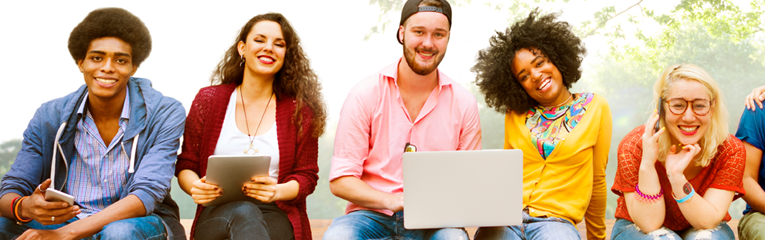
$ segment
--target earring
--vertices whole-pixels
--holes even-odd
[[[240,63],[240,67],[243,67],[246,61],[246,59],[242,56],[244,55],[240,55],[241,60]]]

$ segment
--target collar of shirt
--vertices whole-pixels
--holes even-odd
[[[129,89],[125,88],[126,94],[125,92],[125,97],[122,110],[120,117],[121,119],[128,120],[129,118],[130,112],[130,108]],[[83,113],[85,109],[87,101],[87,98],[84,102],[83,100],[82,103],[79,107],[77,113],[80,118]],[[85,91],[85,97],[88,98],[89,91]],[[89,111],[88,113],[88,117],[92,118]]]
[[[398,77],[397,75],[398,71],[398,67],[401,61],[405,61],[404,58],[400,58],[397,62],[386,67],[381,70],[380,73],[389,80],[393,80],[398,92],[398,87],[397,83]],[[450,86],[455,82],[450,78],[446,76],[443,72],[436,68],[438,75],[439,88],[438,91],[440,93],[444,86]],[[398,96],[400,98],[400,92]]]

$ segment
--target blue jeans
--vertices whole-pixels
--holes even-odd
[[[722,222],[716,227],[712,229],[698,230],[691,227],[677,232],[662,226],[662,227],[647,234],[641,231],[633,222],[623,219],[617,219],[612,229],[611,238],[613,240],[623,239],[628,240],[636,239],[655,240],[708,240],[712,239],[717,240],[734,240],[735,236],[733,232],[726,222]]]
[[[125,219],[110,223],[103,227],[101,231],[92,236],[84,238],[83,239],[95,240],[102,239],[167,239],[167,232],[165,226],[161,218],[156,215],[149,215],[149,216]],[[64,223],[55,225],[44,225],[34,220],[28,223],[18,226],[14,220],[0,216],[0,228],[3,229],[0,233],[0,240],[8,240],[15,239],[28,229],[49,230],[55,230],[80,219],[76,217]]]
[[[403,221],[404,211],[397,212],[392,216],[388,216],[384,214],[373,211],[365,210],[359,210],[334,219],[332,223],[323,236],[323,240],[344,240],[367,239],[394,239],[399,240],[422,239],[431,239],[468,240],[467,232],[462,228],[422,229],[408,230],[404,228]]]
[[[497,227],[482,227],[478,229],[474,237],[475,240],[487,239],[538,240],[577,240],[581,239],[581,235],[573,224],[566,219],[554,217],[531,217],[524,208],[522,220],[524,222],[520,225]]]

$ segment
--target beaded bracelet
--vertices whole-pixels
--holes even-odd
[[[20,204],[24,199],[28,198],[28,196],[23,196],[25,197],[22,197],[14,203],[12,203],[13,208],[12,211],[13,214],[16,219],[17,224],[21,225],[23,223],[27,223],[31,221],[33,219],[31,218],[23,219],[19,216],[18,212],[18,208]]]
[[[690,200],[695,193],[695,191],[693,187],[691,185],[690,192],[686,196],[680,199],[677,199],[674,195],[674,193],[672,193],[673,197],[679,205],[680,202],[681,203],[688,202],[686,201]]]
[[[660,199],[663,195],[663,189],[660,189],[660,192],[657,194],[653,195],[649,195],[642,193],[639,189],[638,185],[637,183],[635,187],[636,193],[636,195],[635,195],[638,200],[642,202],[651,203],[655,202]]]

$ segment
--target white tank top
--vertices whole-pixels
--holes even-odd
[[[249,137],[237,128],[235,118],[236,111],[237,89],[232,94],[227,108],[220,135],[213,155],[246,155],[243,151],[249,148]],[[271,178],[277,179],[279,172],[279,150],[277,134],[277,127],[275,122],[265,134],[254,137],[253,147],[259,151],[258,155],[265,155],[271,157],[269,172]],[[265,129],[266,126],[261,126],[261,129]],[[272,100],[272,105],[276,102]]]

